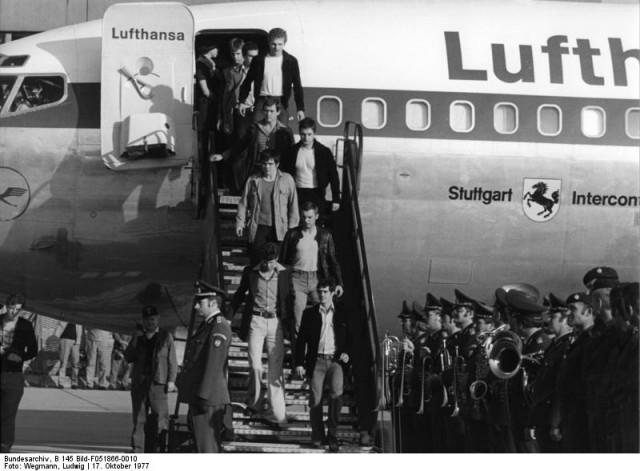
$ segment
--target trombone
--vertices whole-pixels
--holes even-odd
[[[430,402],[432,398],[432,391],[429,391],[429,396],[425,399],[425,392],[427,379],[431,378],[432,374],[433,366],[433,359],[431,355],[431,351],[426,347],[421,347],[420,352],[420,357],[422,360],[421,374],[420,378],[421,384],[420,407],[416,413],[418,415],[423,415],[425,402]],[[427,371],[429,376],[427,377]]]
[[[399,395],[398,400],[395,405],[395,407],[402,407],[404,403],[404,388],[406,373],[407,368],[410,368],[413,360],[413,352],[403,349],[401,369],[400,376]]]

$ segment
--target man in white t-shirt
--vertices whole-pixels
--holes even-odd
[[[274,28],[269,32],[268,39],[269,49],[268,53],[257,57],[252,61],[247,75],[240,88],[239,103],[239,112],[243,115],[252,106],[245,101],[250,94],[252,83],[254,88],[255,102],[254,122],[262,121],[262,101],[268,97],[277,97],[281,103],[284,111],[278,117],[283,124],[288,124],[289,118],[288,107],[292,89],[296,108],[298,121],[304,119],[304,95],[300,77],[300,72],[297,59],[292,55],[283,50],[287,40],[287,32],[280,28]]]

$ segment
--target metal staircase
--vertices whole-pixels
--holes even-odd
[[[354,338],[354,357],[351,362],[351,375],[345,374],[343,405],[338,432],[341,453],[366,453],[379,450],[372,446],[359,446],[359,427],[370,431],[375,423],[376,366],[379,350],[375,320],[375,310],[366,260],[366,255],[357,199],[360,169],[362,164],[362,131],[359,125],[347,122],[345,128],[342,159],[342,208],[333,215],[333,233],[345,283],[344,303],[353,320]],[[288,341],[285,341],[285,399],[288,422],[287,427],[276,427],[259,419],[245,416],[243,412],[249,371],[247,344],[234,335],[229,354],[229,387],[233,408],[233,433],[223,437],[224,452],[322,453],[329,450],[312,447],[308,405],[309,387],[304,381],[291,379],[291,354]],[[204,219],[205,246],[200,278],[206,282],[224,288],[229,299],[238,288],[243,268],[249,262],[246,239],[237,237],[235,233],[235,219],[239,198],[217,190],[217,168],[206,161],[197,167],[194,179],[195,196],[198,203],[197,217]],[[193,447],[189,429],[184,416],[179,413],[178,403],[170,425],[169,450],[180,452],[190,451]],[[232,329],[238,330],[242,311],[242,306],[232,321]],[[194,320],[193,314],[188,331],[193,332]],[[266,354],[263,354],[264,368],[266,376]],[[356,402],[360,405],[360,411],[356,414]],[[329,408],[326,403],[324,409],[325,417]],[[383,448],[385,440],[379,440]]]
[[[285,341],[285,401],[287,408],[288,426],[277,428],[260,420],[245,416],[239,404],[245,402],[249,369],[247,345],[235,335],[229,353],[229,388],[234,411],[233,415],[234,439],[224,443],[224,452],[239,452],[243,453],[262,452],[287,453],[324,453],[326,449],[319,449],[311,447],[311,429],[309,421],[308,399],[309,391],[308,385],[301,380],[289,379],[291,375],[290,352],[288,341]],[[246,240],[237,238],[235,234],[235,216],[239,197],[229,196],[220,193],[219,198],[219,220],[224,289],[231,297],[238,287],[243,267],[249,262]],[[338,435],[341,446],[341,452],[358,453],[371,451],[372,447],[358,447],[357,416],[352,412],[355,405],[348,383],[345,387],[345,393]],[[237,313],[231,325],[234,329],[238,328],[241,314]],[[263,354],[264,367],[266,371],[266,354]]]

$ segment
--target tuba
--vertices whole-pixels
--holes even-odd
[[[392,376],[398,371],[400,354],[402,351],[402,343],[396,336],[389,336],[387,331],[382,342],[382,353],[380,378],[381,384],[376,410],[381,411],[390,409],[393,403],[392,396],[392,387],[391,382]]]
[[[522,366],[522,341],[519,336],[510,330],[506,330],[509,326],[503,325],[487,334],[487,337],[484,344],[485,353],[487,356],[491,372],[499,379],[509,379],[516,375]]]

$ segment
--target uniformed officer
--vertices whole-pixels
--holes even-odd
[[[443,325],[443,310],[441,301],[429,292],[426,297],[425,310],[427,314],[427,326],[430,330],[430,335],[427,344],[427,351],[423,350],[418,355],[421,362],[424,362],[421,369],[425,371],[423,378],[424,395],[420,389],[418,392],[424,401],[424,410],[425,418],[430,429],[430,439],[432,443],[431,451],[437,453],[447,452],[446,434],[444,434],[446,417],[442,406],[444,398],[442,378],[437,374],[441,367],[440,355],[444,347],[448,334]]]
[[[511,423],[515,446],[517,451],[526,453],[539,452],[534,430],[528,427],[530,414],[530,401],[527,395],[528,391],[523,389],[523,385],[528,382],[525,378],[535,375],[544,352],[550,343],[550,339],[542,328],[544,324],[544,318],[543,314],[548,308],[531,300],[530,296],[516,289],[507,292],[506,300],[511,314],[513,330],[523,339],[522,353],[523,357],[523,368],[509,380],[509,406],[511,418]]]
[[[587,290],[587,293],[591,293],[593,285],[597,279],[603,279],[613,280],[617,282],[619,281],[619,277],[615,269],[609,267],[603,266],[599,266],[593,268],[586,272],[583,278],[583,283]]]
[[[415,329],[415,324],[416,320],[411,311],[406,300],[404,300],[402,305],[402,309],[399,315],[397,316],[400,320],[402,331],[403,337],[413,337]]]
[[[460,416],[451,416],[454,410],[455,399],[452,382],[453,377],[452,372],[452,364],[460,338],[461,330],[454,320],[455,303],[441,297],[440,299],[442,306],[442,325],[448,336],[443,343],[445,348],[440,350],[438,361],[438,371],[440,371],[440,377],[447,394],[445,407],[443,407],[442,412],[445,418],[446,451],[452,453],[460,453],[464,452],[466,448],[464,422]]]
[[[414,359],[412,372],[409,403],[412,411],[413,431],[416,445],[415,452],[434,452],[434,438],[432,434],[431,419],[430,415],[424,413],[424,396],[430,394],[426,389],[426,381],[432,368],[433,356],[438,340],[435,336],[441,329],[440,306],[436,305],[428,296],[427,300],[433,303],[424,307],[415,300],[412,307],[417,320],[416,327],[416,336],[413,340],[414,354]],[[442,339],[441,335],[437,336]]]
[[[202,323],[188,341],[183,370],[179,384],[179,402],[189,403],[189,413],[197,451],[201,453],[221,453],[221,434],[226,405],[230,404],[230,399],[227,382],[227,356],[232,337],[231,326],[220,310],[224,293],[221,289],[196,293],[195,311],[202,319]]]
[[[607,403],[610,392],[605,389],[608,362],[610,356],[614,351],[622,333],[622,324],[613,321],[610,299],[610,292],[620,283],[612,278],[601,277],[596,279],[592,285],[590,294],[593,301],[594,315],[594,326],[592,332],[593,337],[587,349],[585,363],[585,378],[587,386],[587,416],[589,424],[589,435],[591,451],[597,453],[605,453],[606,435],[606,413]]]
[[[566,301],[569,311],[569,323],[573,325],[576,335],[576,339],[566,350],[564,358],[558,374],[557,393],[559,400],[560,417],[559,430],[556,435],[562,439],[562,451],[572,453],[585,453],[590,452],[587,417],[586,412],[586,381],[584,375],[584,364],[587,348],[592,338],[592,331],[594,323],[593,300],[587,292],[578,292],[569,296]]]
[[[531,384],[531,392],[532,410],[529,423],[530,427],[535,429],[536,439],[542,453],[557,453],[562,451],[560,443],[559,426],[559,401],[555,388],[561,363],[567,349],[574,339],[573,329],[568,322],[569,312],[565,302],[550,292],[548,317],[549,331],[554,337],[550,345],[545,351],[540,368]]]

